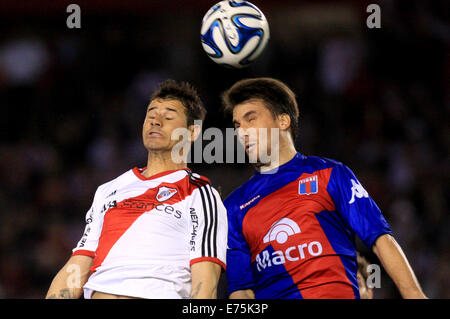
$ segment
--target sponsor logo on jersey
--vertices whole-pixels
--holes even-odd
[[[355,199],[355,197],[358,198],[363,198],[363,197],[367,198],[369,197],[368,192],[364,189],[362,185],[356,181],[352,179],[351,180],[352,185],[351,190],[352,192],[350,201],[347,203],[351,204],[354,203]]]
[[[242,205],[240,205],[240,210],[241,210],[248,206],[252,203],[257,199],[260,198],[260,195],[258,195],[254,197],[249,201]]]
[[[310,177],[299,180],[299,189],[298,191],[300,195],[308,195],[313,194],[318,192],[318,177],[319,176],[315,175]]]
[[[191,251],[195,251],[196,247],[195,246],[196,244],[195,240],[197,235],[198,223],[198,218],[195,208],[190,207],[190,216],[192,224],[192,231],[190,234],[190,241]]]
[[[159,204],[155,202],[138,201],[133,199],[128,199],[119,203],[118,207],[122,209],[133,210],[156,213],[156,211],[163,212],[169,215],[173,215],[175,218],[180,219],[182,215],[182,212],[174,208],[174,206],[165,203]]]
[[[108,198],[116,194],[117,190],[115,190],[109,194],[106,198]]]
[[[109,201],[109,202],[104,204],[100,212],[100,214],[103,214],[104,213],[111,208],[113,208],[117,207],[117,201],[115,200],[111,200],[113,201]]]
[[[86,226],[85,231],[82,236],[82,238],[78,245],[78,248],[82,248],[84,247],[91,229],[89,226]]]
[[[157,193],[156,198],[160,203],[169,199],[177,193],[177,189],[163,186],[158,189],[158,193]]]
[[[93,220],[94,209],[92,206],[91,209],[90,208],[89,213],[86,219],[86,224],[90,224]]]
[[[263,251],[256,256],[257,270],[260,272],[266,268],[275,265],[280,265],[284,264],[288,261],[295,262],[309,257],[321,255],[323,250],[321,243],[317,241],[313,241],[308,243],[303,243],[299,245],[291,246],[284,250],[279,250],[275,251],[270,254],[268,250]]]
[[[265,243],[275,240],[280,244],[282,244],[286,242],[289,236],[300,233],[300,229],[297,223],[292,220],[288,218],[283,218],[273,224],[266,235],[264,236],[263,241]]]
[[[308,242],[295,245],[284,245],[281,250],[276,250],[271,253],[266,249],[259,253],[256,257],[256,266],[258,271],[260,272],[266,268],[275,265],[280,265],[284,264],[288,261],[295,262],[303,260],[309,257],[313,257],[321,255],[323,250],[321,243],[317,241],[312,241]],[[283,218],[273,224],[263,239],[264,244],[274,241],[281,245],[286,243],[289,237],[290,236],[301,233],[300,228],[296,222],[288,218]]]

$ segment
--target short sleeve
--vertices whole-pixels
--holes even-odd
[[[239,219],[231,200],[226,199],[225,204],[228,214],[228,221],[229,225],[228,230],[227,269],[226,273],[228,286],[228,295],[235,291],[253,288],[254,284],[253,275],[251,267],[251,258],[250,249],[246,240],[242,232],[242,224]]]
[[[189,236],[190,258],[190,265],[203,261],[209,261],[217,263],[225,270],[226,268],[226,255],[227,233],[228,224],[227,221],[227,213],[219,194],[215,189],[208,184],[204,184],[193,191],[191,204],[189,208]]]
[[[93,202],[89,210],[87,211],[85,219],[86,225],[82,236],[76,246],[72,251],[72,255],[84,255],[94,257],[97,248],[100,235],[103,223],[103,219],[101,215],[97,206],[98,201],[100,196],[100,188],[98,188],[95,194]]]
[[[337,210],[352,229],[370,250],[378,237],[384,234],[391,234],[392,232],[390,227],[379,208],[363,187],[354,174],[347,166],[340,163],[332,169],[329,183],[327,189],[335,204]]]

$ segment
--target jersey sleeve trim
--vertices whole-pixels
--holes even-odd
[[[226,264],[219,259],[214,257],[201,257],[193,259],[190,262],[190,266],[191,266],[196,263],[206,261],[213,262],[219,264],[223,270],[226,270]]]
[[[371,250],[372,250],[374,245],[378,238],[382,236],[387,234],[392,236],[392,231],[389,229],[384,229],[375,234],[368,240],[369,242],[367,247]]]
[[[95,256],[95,252],[93,251],[88,250],[84,250],[80,249],[81,250],[77,250],[72,253],[72,256],[78,255],[82,255],[86,256],[93,257]]]

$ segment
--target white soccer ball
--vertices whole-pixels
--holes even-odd
[[[211,7],[202,20],[201,33],[201,42],[204,50],[209,57],[216,63],[237,68],[242,68],[247,66],[255,60],[261,53],[264,49],[269,39],[270,35],[268,23],[263,13],[253,4],[247,1],[229,0],[218,2],[218,3]]]

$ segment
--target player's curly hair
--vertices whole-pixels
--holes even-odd
[[[225,113],[232,113],[235,106],[252,99],[261,99],[274,116],[286,114],[291,118],[290,130],[294,143],[298,134],[298,122],[299,112],[295,94],[293,92],[288,86],[279,80],[273,78],[263,77],[258,78],[252,78],[240,80],[222,94],[222,101]]]
[[[200,97],[196,88],[191,84],[187,82],[179,82],[171,79],[163,81],[159,84],[159,88],[153,93],[150,99],[150,102],[156,99],[174,99],[180,101],[184,105],[186,109],[187,123],[188,126],[194,124],[194,120],[204,120],[207,112]]]

